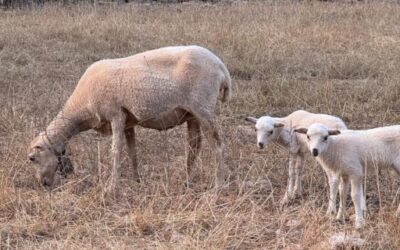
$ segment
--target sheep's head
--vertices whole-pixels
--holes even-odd
[[[42,133],[33,140],[30,145],[28,151],[28,156],[29,160],[37,166],[37,173],[36,175],[39,181],[39,183],[47,188],[51,188],[53,186],[56,172],[58,171],[65,176],[69,173],[73,172],[73,166],[69,158],[65,155],[65,151],[64,146],[57,146],[51,143],[50,142],[45,134]]]
[[[332,130],[321,124],[312,124],[308,129],[306,128],[299,128],[294,130],[295,132],[308,135],[307,136],[307,141],[308,147],[313,156],[316,157],[323,153],[327,150],[329,140],[328,140],[330,136],[340,134],[340,130]]]
[[[279,129],[281,129],[284,125],[284,124],[280,122],[275,118],[273,118],[268,116],[264,116],[259,118],[258,119],[253,117],[248,117],[244,120],[251,122],[255,124],[255,130],[257,133],[257,146],[262,149],[263,148],[267,146],[270,141],[274,140],[278,137],[279,133]]]

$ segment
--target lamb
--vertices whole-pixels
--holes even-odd
[[[345,130],[347,125],[339,118],[331,115],[311,113],[303,110],[298,110],[285,117],[281,118],[266,116],[261,117],[257,119],[253,117],[247,117],[246,120],[255,123],[255,128],[257,132],[257,144],[260,149],[264,148],[271,142],[275,142],[287,149],[289,152],[289,169],[288,182],[286,192],[281,202],[281,206],[286,204],[298,194],[301,194],[302,190],[301,179],[301,174],[303,167],[305,154],[308,150],[307,144],[305,136],[293,133],[293,129],[303,127],[307,127],[316,122],[320,122],[333,129],[338,129]],[[331,193],[328,207],[327,214],[331,214],[336,212],[336,204]],[[326,173],[329,180],[331,174],[328,170]]]
[[[353,130],[341,131],[337,129],[332,129],[322,124],[312,124],[308,129],[304,128],[295,129],[295,132],[307,135],[308,145],[309,149],[323,168],[332,172],[334,176],[334,184],[330,186],[331,193],[337,192],[339,178],[346,183],[351,182],[351,195],[355,208],[356,219],[355,224],[356,229],[362,228],[364,224],[363,211],[366,207],[363,192],[363,180],[367,170],[371,168],[391,167],[400,175],[400,125],[383,127],[366,130]],[[345,215],[345,205],[342,199],[337,217],[343,219]],[[346,195],[346,189],[340,191],[345,198]],[[400,205],[397,210],[396,215],[400,216]]]
[[[130,162],[135,180],[139,182],[135,144],[135,126],[139,125],[143,127],[159,130],[166,130],[187,122],[189,148],[187,159],[187,171],[189,175],[201,147],[201,129],[214,145],[218,164],[216,172],[215,185],[220,186],[224,179],[223,161],[223,142],[215,122],[215,107],[219,98],[223,102],[228,100],[232,91],[230,74],[223,62],[215,55],[207,49],[197,46],[177,46],[175,47],[166,47],[148,51],[124,58],[102,60],[94,63],[85,72],[63,108],[45,130],[31,142],[28,152],[29,160],[40,166],[38,173],[38,179],[41,184],[50,188],[53,184],[56,171],[61,171],[66,174],[73,171],[72,165],[65,153],[65,145],[71,137],[86,130],[93,129],[103,134],[112,135],[112,147],[113,163],[110,182],[106,190],[113,193],[115,188],[123,143],[126,138],[129,151]]]

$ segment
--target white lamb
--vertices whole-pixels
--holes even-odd
[[[323,114],[315,114],[302,110],[298,110],[285,117],[281,118],[266,116],[261,117],[257,119],[252,117],[245,118],[246,120],[255,123],[255,128],[257,132],[257,144],[260,149],[264,148],[271,142],[275,142],[289,150],[289,171],[287,189],[284,197],[281,201],[281,205],[286,204],[298,194],[301,194],[302,190],[301,179],[301,174],[304,162],[304,156],[308,149],[306,138],[305,136],[294,133],[294,129],[303,127],[307,127],[312,124],[317,122],[322,123],[333,129],[340,129],[345,130],[347,125],[339,118],[334,116]],[[332,194],[330,194],[329,204],[327,212],[329,214],[336,212],[336,199],[332,199]],[[330,179],[330,171],[326,171],[329,181]]]
[[[95,63],[88,68],[80,80],[74,91],[61,111],[50,124],[47,129],[32,141],[28,154],[30,160],[40,166],[38,174],[40,183],[46,186],[53,186],[55,172],[60,169],[66,173],[73,171],[71,163],[65,155],[65,145],[71,137],[85,130],[94,129],[101,133],[108,134],[112,133],[113,165],[108,191],[114,191],[117,180],[117,170],[119,166],[123,142],[127,140],[128,147],[135,180],[139,179],[136,156],[135,143],[135,126],[139,125],[146,128],[165,130],[187,122],[189,147],[187,161],[188,172],[189,172],[199,152],[201,145],[201,135],[200,128],[204,130],[205,134],[216,142],[216,151],[218,162],[216,181],[217,187],[223,180],[223,144],[218,130],[215,123],[215,115],[214,110],[219,97],[223,102],[231,96],[231,79],[227,68],[219,58],[207,49],[197,46],[178,46],[162,48],[141,53],[125,58],[103,60]]]
[[[362,228],[364,224],[363,211],[365,208],[365,198],[363,194],[363,180],[367,170],[372,168],[381,167],[391,167],[400,175],[400,126],[390,126],[366,130],[349,130],[341,132],[336,129],[331,129],[322,124],[312,124],[308,129],[304,128],[297,129],[294,131],[307,135],[308,145],[309,149],[324,169],[333,173],[333,179],[334,183],[330,186],[332,194],[337,192],[339,178],[346,183],[351,182],[351,195],[355,208],[356,217],[355,224],[356,229]],[[338,217],[343,219],[345,215],[345,207],[344,200],[342,200],[339,208]],[[346,197],[346,189],[343,188],[341,196]],[[396,215],[400,216],[400,205],[397,210]]]

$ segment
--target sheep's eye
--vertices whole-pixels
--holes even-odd
[[[257,132],[257,128],[254,128],[254,131]]]
[[[269,135],[272,135],[273,134],[273,130],[272,129],[269,133]]]
[[[327,141],[328,137],[329,136],[325,136],[324,139],[324,141]]]
[[[34,146],[34,149],[41,150],[42,150],[42,147],[40,146]]]
[[[307,135],[307,139],[310,140],[310,136]]]

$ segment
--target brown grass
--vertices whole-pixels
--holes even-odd
[[[85,6],[62,8],[53,5],[34,10],[0,11],[0,248],[35,249],[137,249],[325,249],[330,236],[337,232],[352,232],[352,220],[343,225],[332,222],[324,216],[327,203],[327,182],[322,170],[312,159],[308,159],[304,175],[305,196],[281,212],[277,205],[285,190],[287,173],[287,152],[273,146],[265,151],[257,150],[251,127],[242,120],[247,115],[284,115],[301,108],[311,111],[340,115],[352,128],[365,128],[396,123],[400,118],[399,80],[400,76],[400,5],[377,1],[363,4],[333,3],[267,3],[255,2],[226,5],[183,4],[179,5],[136,5],[99,7],[95,9]],[[234,95],[229,104],[220,106],[219,120],[226,139],[226,163],[232,174],[230,187],[222,190],[209,189],[212,182],[213,155],[207,142],[194,172],[198,181],[191,190],[185,187],[185,129],[181,127],[166,132],[138,129],[141,184],[132,183],[125,158],[119,179],[118,198],[114,204],[105,204],[101,194],[102,184],[110,171],[109,138],[102,138],[91,132],[80,134],[68,144],[77,172],[51,194],[44,192],[37,184],[32,166],[26,161],[26,148],[30,140],[51,121],[68,97],[85,69],[96,60],[130,55],[153,48],[179,44],[197,44],[210,48],[225,61],[233,77]],[[366,227],[361,236],[368,241],[365,249],[400,249],[400,225],[393,215],[398,205],[398,177],[383,170],[379,180],[370,174],[367,187],[369,212]],[[380,196],[376,181],[380,182]],[[349,214],[354,212],[350,203]]]

